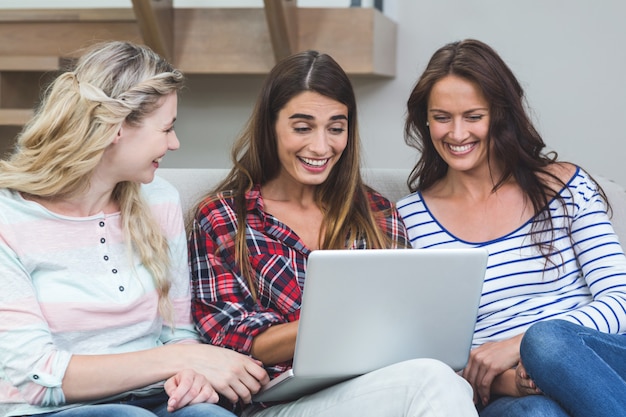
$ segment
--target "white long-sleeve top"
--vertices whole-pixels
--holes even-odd
[[[169,183],[157,177],[151,184],[142,186],[142,193],[167,237],[171,254],[171,298],[176,326],[165,323],[158,313],[158,298],[152,277],[136,255],[130,251],[124,241],[120,213],[101,214],[80,218],[56,214],[10,190],[0,188],[0,416],[13,416],[54,411],[67,407],[61,384],[72,354],[112,354],[153,348],[166,343],[197,342],[197,335],[191,322],[189,279],[185,233],[178,192]],[[163,387],[161,383],[133,393],[150,392]]]
[[[457,238],[444,228],[431,213],[418,191],[398,201],[398,209],[406,225],[412,246],[416,248],[481,247],[489,251],[488,263],[473,341],[474,347],[489,341],[503,340],[524,332],[533,323],[542,320],[560,318],[608,333],[626,333],[626,257],[609,219],[605,205],[598,193],[597,184],[579,167],[575,174],[560,193],[566,204],[566,209],[555,199],[548,204],[556,226],[552,241],[558,251],[551,256],[552,263],[547,265],[537,247],[532,245],[530,233],[533,219],[509,234],[487,242],[468,242]],[[566,235],[567,217],[571,218],[571,241]]]

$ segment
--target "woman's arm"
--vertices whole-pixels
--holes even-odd
[[[131,353],[96,355],[75,355],[56,346],[27,274],[19,269],[17,261],[11,262],[10,248],[0,244],[0,270],[2,278],[3,290],[0,296],[0,319],[3,324],[0,336],[0,349],[5,367],[5,377],[24,400],[34,405],[53,406],[69,402],[99,399],[158,383],[186,369],[191,369],[205,376],[215,390],[233,401],[239,396],[246,401],[268,378],[262,367],[253,359],[230,350],[199,344],[175,344]]]
[[[257,392],[263,384],[268,382],[267,374],[257,362],[246,356],[230,350],[204,344],[184,345],[173,344],[152,349],[129,353],[105,355],[74,355],[70,361],[63,378],[63,390],[67,402],[79,402],[98,399],[144,387],[167,379],[186,369],[191,369],[205,376],[213,389],[235,403],[240,398],[249,403],[252,394]]]
[[[252,353],[253,343],[256,337],[271,328],[289,322],[288,318],[268,305],[270,300],[254,299],[246,279],[240,273],[234,255],[234,237],[236,232],[237,222],[231,210],[226,210],[227,202],[204,205],[202,212],[193,224],[189,240],[190,262],[192,289],[192,312],[194,320],[204,340],[215,345],[227,347],[243,353]],[[275,274],[276,270],[283,274],[290,274],[290,265],[277,265],[287,261],[283,256],[263,253],[251,255],[257,263],[268,269],[267,274]],[[292,301],[291,297],[299,296],[300,291],[293,276],[288,276],[283,280],[277,279],[279,286],[274,289],[284,295],[280,302],[288,303]],[[289,340],[281,337],[287,333],[275,333],[273,329],[269,335],[278,335],[284,343]],[[255,243],[262,246],[267,244],[260,235]],[[295,334],[288,336],[295,340]],[[297,319],[294,314],[293,320]]]
[[[291,360],[294,356],[297,331],[299,321],[296,321],[288,323],[275,325],[260,333],[253,340],[251,352],[253,356],[267,365],[273,365]]]
[[[572,217],[571,232],[572,242],[571,247],[575,254],[577,262],[582,271],[584,281],[593,299],[590,303],[583,303],[558,317],[587,327],[594,328],[607,333],[626,333],[626,257],[608,216],[605,204],[601,199],[596,185],[584,171],[580,169],[569,185],[570,196],[566,192],[568,215]]]

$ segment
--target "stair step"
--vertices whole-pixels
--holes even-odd
[[[0,110],[0,126],[20,126],[25,124],[32,118],[33,114],[33,109],[12,109],[4,108]]]

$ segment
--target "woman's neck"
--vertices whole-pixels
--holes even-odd
[[[277,178],[266,183],[261,186],[261,193],[264,200],[277,201],[290,204],[304,208],[316,205],[315,200],[315,191],[317,186],[313,185],[307,185],[291,181],[287,181]]]
[[[485,169],[480,172],[471,172],[449,171],[445,176],[426,191],[426,194],[441,194],[453,197],[458,197],[462,196],[474,200],[484,200],[490,197],[494,193],[494,189],[500,180],[502,174],[500,170],[489,170]],[[512,177],[507,179],[498,187],[510,185],[516,183]]]
[[[112,189],[101,189],[91,186],[87,191],[64,197],[47,197],[28,195],[23,194],[24,198],[35,202],[41,205],[50,211],[59,214],[72,217],[90,217],[101,213],[108,214],[115,213],[120,211],[119,203],[113,199]]]

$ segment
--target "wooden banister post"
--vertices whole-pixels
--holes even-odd
[[[298,51],[297,0],[264,0],[265,13],[275,58],[278,61]]]
[[[173,0],[132,0],[133,9],[145,44],[172,63],[174,42],[173,35]]]

